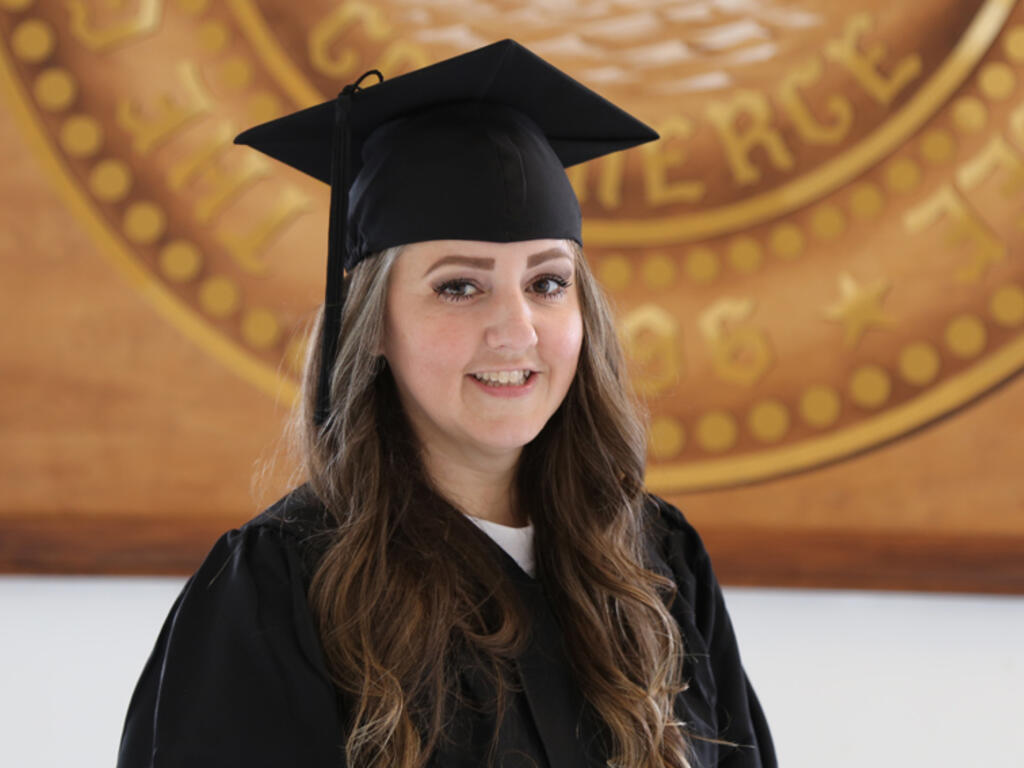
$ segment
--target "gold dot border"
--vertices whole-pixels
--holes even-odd
[[[130,193],[134,180],[130,163],[102,151],[105,139],[101,121],[85,112],[75,112],[62,118],[58,131],[57,143],[69,159],[91,164],[85,171],[85,187],[97,205],[110,211],[113,220],[119,220],[118,233],[134,250],[147,247],[158,249],[155,271],[166,281],[177,286],[197,282],[196,303],[212,321],[238,317],[238,336],[255,352],[265,352],[277,346],[283,337],[280,319],[268,308],[244,306],[242,287],[227,274],[202,274],[204,260],[198,245],[170,237],[166,212],[154,201],[130,198]],[[13,56],[26,65],[39,68],[32,81],[30,101],[40,110],[55,115],[63,115],[73,110],[82,86],[72,70],[49,63],[59,47],[56,31],[48,20],[31,16],[16,19],[8,43]],[[251,58],[232,52],[218,70],[228,88],[245,86],[254,68]],[[206,22],[208,49],[217,53],[230,43],[230,33],[221,22]],[[250,104],[255,121],[265,120],[276,97],[257,91]],[[198,19],[210,9],[207,0],[177,0],[182,10]],[[14,8],[0,4],[0,10],[12,13],[28,11],[33,4],[30,0]]]
[[[704,286],[712,284],[729,269],[737,275],[752,276],[769,263],[768,256],[781,263],[793,262],[803,256],[811,243],[833,245],[853,229],[852,224],[871,220],[883,211],[887,192],[892,195],[904,194],[916,187],[922,173],[920,164],[909,158],[900,156],[880,171],[887,179],[883,184],[869,179],[856,182],[839,193],[845,200],[841,203],[828,200],[819,203],[807,214],[783,218],[757,234],[739,233],[718,244],[700,243],[688,247],[679,258],[667,257],[664,249],[643,250],[638,269],[623,252],[613,252],[598,260],[596,272],[603,285],[612,292],[628,289],[638,277],[648,289],[662,290],[672,288],[678,276],[683,275],[691,285]],[[920,150],[922,154],[931,153],[930,166],[951,161],[956,151],[940,148],[950,139],[948,131],[937,129],[923,138],[941,143],[939,149]]]
[[[747,433],[758,443],[766,445],[780,441],[792,425],[794,410],[809,428],[824,429],[838,421],[845,401],[831,385],[807,385],[795,410],[773,398],[758,400],[746,410]],[[920,166],[905,155],[899,155],[882,166],[884,185],[861,180],[846,189],[850,215],[862,219],[871,218],[885,207],[881,185],[894,195],[911,191],[920,180]],[[869,362],[859,365],[848,378],[846,392],[849,403],[864,413],[884,408],[891,394],[894,373],[884,366]],[[901,346],[897,363],[892,369],[904,384],[922,388],[934,382],[942,368],[942,356],[930,341],[909,341]],[[988,347],[988,327],[975,313],[960,313],[949,320],[944,329],[945,354],[960,361],[977,358]],[[695,417],[695,442],[706,454],[719,454],[738,443],[740,421],[729,411],[717,409]],[[1024,289],[1012,283],[1000,286],[989,295],[990,321],[1006,329],[1024,324]],[[955,159],[957,146],[948,128],[932,123],[914,143],[926,165],[937,166]],[[1000,101],[1010,98],[1016,85],[1016,72],[1007,64],[990,59],[981,66],[975,80],[982,95]],[[957,130],[966,134],[978,132],[987,120],[987,108],[977,96],[970,95],[954,98],[944,110]],[[709,283],[719,275],[721,260],[711,246],[702,243],[689,249],[683,261],[690,278],[696,283]],[[815,207],[810,226],[823,241],[841,235],[845,224],[842,211],[833,203],[826,201]],[[1017,64],[1024,64],[1024,24],[1015,24],[1004,30],[993,50],[1000,46]],[[682,454],[683,445],[672,451],[652,434],[652,453],[660,460],[669,460]],[[686,435],[686,426],[672,416],[658,416],[661,434],[674,430]],[[628,285],[628,261],[616,254],[616,279],[612,288]],[[771,239],[781,227],[790,226],[804,232],[789,218],[773,225]],[[752,248],[750,235],[738,235],[731,240],[732,248],[742,238],[746,248]],[[773,409],[775,422],[769,422],[761,415],[769,408]],[[707,429],[708,419],[720,428],[713,430]]]
[[[281,391],[281,388],[280,383],[278,386],[274,387],[275,390],[279,392]],[[1017,30],[1017,28],[1015,28],[1013,29]]]
[[[926,340],[910,340],[900,347],[894,362],[884,365],[869,362],[858,365],[847,378],[844,391],[830,384],[811,384],[805,387],[796,401],[788,404],[774,397],[760,398],[748,407],[741,418],[731,411],[719,408],[695,415],[686,421],[662,414],[655,416],[656,427],[651,434],[651,454],[661,462],[678,458],[689,442],[709,455],[720,455],[736,445],[744,434],[756,443],[767,446],[780,442],[797,422],[816,432],[828,429],[840,418],[844,409],[852,408],[862,413],[878,412],[887,406],[895,381],[921,391],[937,379],[943,366],[978,358],[989,348],[989,338],[993,329],[1012,330],[1024,327],[1024,286],[1008,281],[995,287],[988,296],[986,317],[976,313],[958,313],[947,322],[941,346]],[[684,441],[680,435],[693,435],[693,441]]]
[[[681,268],[661,271],[662,280],[650,280],[646,264],[656,253],[663,256],[664,250],[645,251],[640,272],[647,287],[666,290],[677,273],[685,275],[693,285],[708,285],[722,275],[724,265],[740,275],[753,275],[766,263],[764,256],[769,254],[784,262],[792,261],[803,255],[809,241],[832,244],[849,231],[851,222],[871,220],[883,211],[887,196],[902,197],[918,187],[926,170],[949,164],[956,159],[958,148],[955,136],[971,136],[984,128],[988,118],[988,108],[983,100],[1005,101],[1013,95],[1018,85],[1018,72],[1005,62],[990,58],[981,64],[972,80],[981,96],[964,92],[951,100],[933,119],[920,136],[905,142],[899,149],[913,149],[901,154],[895,153],[860,180],[816,203],[807,214],[788,216],[760,229],[759,235],[737,233],[715,244],[697,243],[689,247],[679,261]],[[1001,51],[1015,64],[1024,65],[1024,22],[1006,28],[993,44],[991,51]],[[618,253],[608,258],[617,261],[607,284],[612,291],[627,288],[633,280],[633,271],[625,257]],[[834,201],[845,197],[844,205]]]

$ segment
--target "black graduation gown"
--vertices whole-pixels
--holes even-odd
[[[131,699],[120,746],[118,768],[338,767],[344,765],[341,701],[330,680],[305,594],[314,555],[310,535],[322,517],[307,493],[293,492],[248,524],[221,537],[174,603]],[[775,768],[776,762],[767,723],[743,669],[721,592],[700,538],[675,507],[651,495],[645,507],[653,529],[649,566],[674,578],[680,590],[670,610],[680,625],[686,652],[685,668],[690,688],[677,698],[677,713],[693,732],[738,744],[736,748],[698,739],[693,742],[699,768]],[[540,583],[523,572],[512,558],[481,531],[516,585],[535,621],[530,643],[516,664],[522,686],[506,711],[499,737],[496,767],[591,768],[604,765],[597,722],[573,681],[560,631]],[[436,751],[430,764],[442,768],[483,766],[495,722],[479,707],[457,714],[450,743]],[[473,703],[487,701],[489,692],[468,667],[460,672],[461,690]]]

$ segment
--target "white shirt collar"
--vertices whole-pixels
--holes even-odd
[[[467,515],[467,517],[486,533],[514,559],[523,571],[532,577],[535,577],[534,540],[534,530],[532,524],[521,527],[514,527]]]

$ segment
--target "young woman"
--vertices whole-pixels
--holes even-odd
[[[253,130],[239,139],[332,183],[332,230],[327,297],[305,376],[300,421],[308,481],[254,520],[221,538],[174,605],[129,707],[118,766],[496,766],[775,767],[769,730],[742,667],[721,594],[700,539],[675,508],[643,490],[646,432],[630,391],[610,311],[582,256],[578,207],[563,166],[652,138],[650,130],[509,40],[364,90],[349,87],[337,100]]]

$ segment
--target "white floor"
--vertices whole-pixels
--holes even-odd
[[[1024,768],[1024,747],[1019,737],[1024,708],[1024,598],[734,589],[726,594],[749,672],[772,724],[782,768],[963,768]],[[165,614],[182,583],[179,579],[16,577],[0,576],[0,766],[109,768],[114,762],[123,717],[132,688]]]

